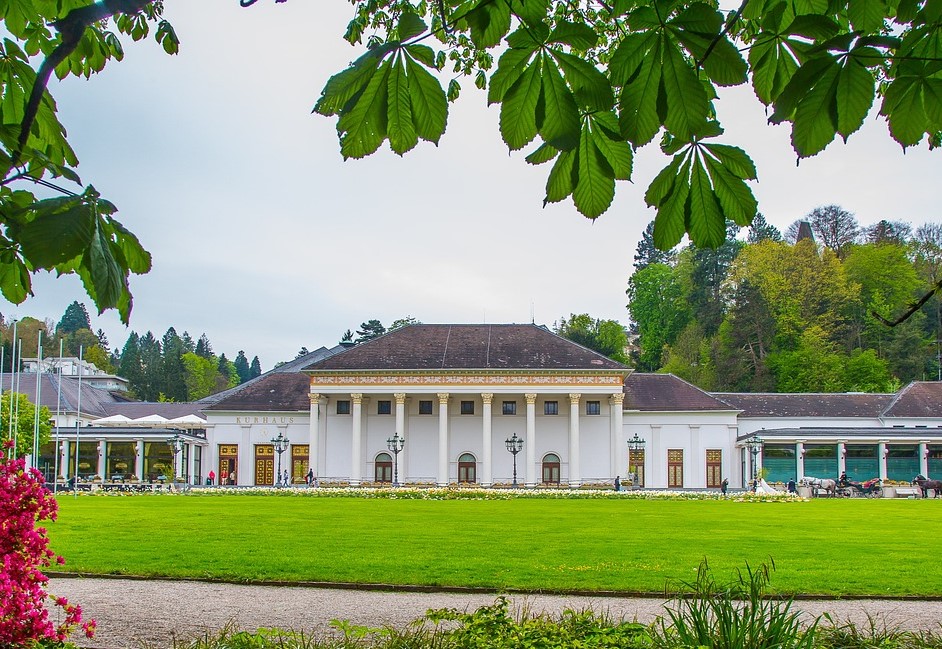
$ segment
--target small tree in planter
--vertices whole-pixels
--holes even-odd
[[[83,622],[81,607],[63,598],[51,596],[46,589],[48,578],[41,571],[53,563],[64,564],[64,559],[49,549],[46,529],[35,526],[38,521],[55,520],[57,513],[57,502],[45,487],[42,474],[36,469],[26,469],[25,460],[21,458],[13,460],[0,460],[0,559],[2,566],[0,573],[0,635],[4,646],[29,646],[36,642],[48,644],[65,642],[71,632],[80,626],[88,637],[93,637],[96,621]],[[46,608],[48,599],[65,612],[65,619],[58,626],[53,623]],[[13,442],[6,442],[3,450],[11,448]]]

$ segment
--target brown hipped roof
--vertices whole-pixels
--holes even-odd
[[[882,414],[886,417],[910,417],[914,418],[942,416],[942,382],[923,382],[910,383],[898,393]]]
[[[570,370],[629,372],[625,366],[604,356],[561,337],[540,326],[508,324],[490,325],[419,324],[407,326],[351,348],[346,351],[308,366],[305,371],[474,370]]]
[[[672,374],[659,374],[633,373],[626,379],[624,391],[626,396],[624,406],[626,410],[665,412],[670,411],[702,411],[711,410],[726,411],[735,410],[730,405]]]
[[[714,397],[721,399],[742,412],[741,417],[858,417],[878,418],[893,398],[893,394],[865,393],[712,393]]]

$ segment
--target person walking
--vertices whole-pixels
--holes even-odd
[[[614,489],[616,492],[620,491],[621,487],[620,476],[616,476],[615,480],[614,481]]]
[[[721,492],[724,496],[727,495],[728,489],[728,479],[724,478],[721,483]]]
[[[216,475],[214,471],[212,470],[211,469],[208,475],[208,484],[212,486],[215,482]]]

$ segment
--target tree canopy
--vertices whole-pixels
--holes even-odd
[[[4,72],[0,79],[0,282],[0,291],[9,302],[20,303],[32,294],[31,274],[41,270],[78,275],[99,311],[115,307],[126,324],[133,304],[128,282],[130,273],[143,274],[151,269],[151,257],[133,234],[114,218],[117,207],[99,195],[92,184],[84,185],[76,171],[78,160],[57,117],[57,106],[46,85],[54,73],[59,80],[71,75],[87,77],[102,70],[109,61],[123,59],[122,35],[138,41],[152,33],[168,53],[176,53],[179,44],[172,27],[162,18],[163,0],[19,0],[0,3],[5,39],[0,48],[0,58]],[[52,198],[40,198],[38,186],[59,194]]]
[[[876,101],[892,137],[904,148],[927,141],[930,147],[942,145],[942,60],[938,51],[942,28],[939,3],[934,0],[744,0],[736,10],[722,12],[712,0],[526,0],[354,0],[353,17],[343,38],[365,50],[348,68],[328,79],[314,111],[336,119],[342,157],[363,159],[385,143],[401,156],[423,141],[437,143],[446,129],[449,102],[459,98],[461,77],[472,77],[476,86],[486,88],[488,104],[500,104],[500,135],[511,151],[527,149],[527,163],[549,165],[544,204],[571,198],[580,213],[594,219],[611,208],[617,181],[630,181],[635,151],[656,140],[668,163],[649,185],[644,200],[656,210],[652,241],[663,250],[673,248],[685,234],[701,249],[724,244],[728,221],[746,227],[758,211],[749,182],[758,176],[754,163],[744,149],[725,143],[714,105],[721,87],[749,84],[774,123],[790,125],[792,149],[799,159],[819,154],[839,135],[844,141],[859,129]],[[442,75],[454,77],[443,87]]]

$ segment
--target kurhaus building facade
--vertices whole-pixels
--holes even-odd
[[[640,484],[650,488],[718,488],[725,477],[734,486],[744,486],[752,474],[752,459],[743,442],[758,435],[764,442],[757,460],[776,482],[808,475],[835,477],[845,470],[855,479],[878,477],[909,481],[917,473],[942,478],[942,383],[917,382],[894,394],[710,394],[672,375],[633,373],[629,368],[534,325],[410,325],[360,345],[317,350],[231,390],[193,404],[174,404],[174,416],[189,412],[190,422],[185,430],[168,422],[145,431],[120,417],[161,412],[168,404],[99,403],[101,415],[80,428],[80,447],[103,479],[127,474],[146,480],[172,462],[174,475],[201,484],[212,469],[219,484],[272,485],[287,471],[290,483],[303,485],[310,470],[321,484],[450,484],[509,485],[515,477],[525,486],[611,484],[615,477],[636,474]],[[70,477],[75,429],[60,430],[61,478]],[[182,448],[168,456],[167,441],[175,438]],[[508,451],[508,439],[522,442],[516,455]],[[122,449],[122,462],[112,461],[110,449]],[[394,439],[404,440],[399,454],[390,449]],[[288,440],[281,454],[272,440]]]

